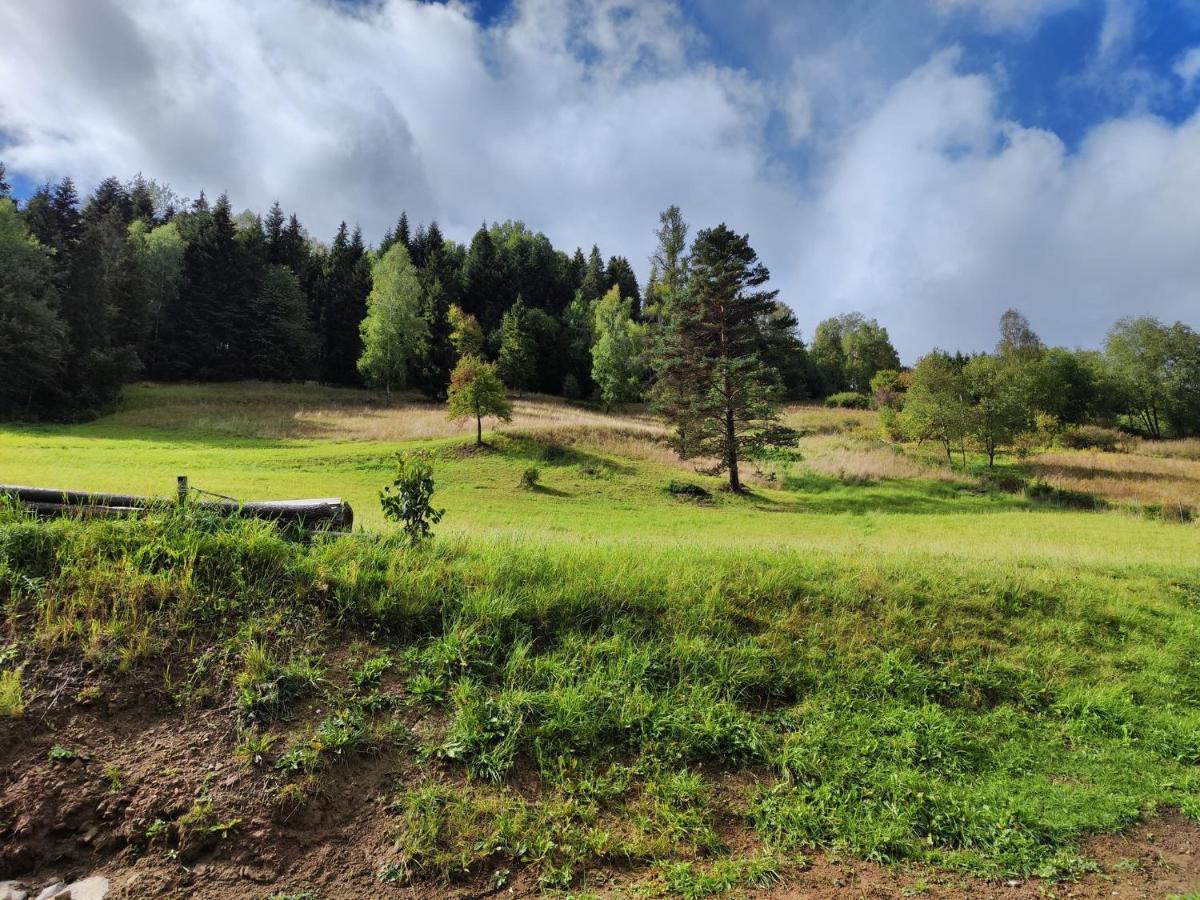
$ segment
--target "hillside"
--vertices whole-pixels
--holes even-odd
[[[1123,453],[1060,450],[965,473],[944,467],[933,450],[883,442],[872,413],[793,407],[786,416],[803,434],[798,451],[758,461],[748,497],[734,497],[672,456],[655,421],[530,396],[481,451],[434,406],[321,388],[238,385],[131,388],[117,413],[88,425],[0,428],[0,481],[168,494],[179,472],[205,490],[248,498],[344,495],[360,523],[353,536],[292,540],[263,523],[215,520],[177,509],[135,521],[32,521],[15,509],[0,510],[0,582],[6,648],[0,654],[0,874],[31,886],[98,873],[112,879],[112,896],[280,897],[537,895],[951,896],[1162,896],[1200,891],[1200,664],[1200,560],[1189,505],[1200,470],[1187,442],[1130,447]],[[427,451],[446,516],[429,546],[407,549],[378,511],[396,451]],[[704,488],[704,496],[671,493],[672,481]],[[535,488],[520,486],[528,468],[539,469]]]

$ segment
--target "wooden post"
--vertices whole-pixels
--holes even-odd
[[[189,490],[188,485],[188,479],[186,475],[179,475],[177,478],[177,490],[178,504],[183,505],[186,503]]]

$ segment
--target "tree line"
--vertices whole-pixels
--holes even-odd
[[[674,426],[674,446],[684,458],[704,458],[740,489],[740,460],[795,439],[778,421],[780,402],[824,396],[831,405],[878,406],[894,436],[940,443],[947,453],[976,446],[990,457],[1040,430],[1082,424],[1118,425],[1154,437],[1200,433],[1200,338],[1189,326],[1141,318],[1117,322],[1100,352],[1045,347],[1021,314],[1006,312],[995,353],[970,355],[934,350],[905,371],[883,325],[856,312],[821,321],[809,346],[746,237],[720,223],[693,236],[676,206],[660,214],[648,280],[642,287],[626,257],[557,250],[546,237],[512,221],[480,227],[466,246],[444,237],[435,221],[412,230],[403,212],[376,248],[343,223],[329,244],[320,243],[276,203],[265,216],[233,212],[229,199],[184,201],[153,181],[107,179],[83,202],[70,179],[42,186],[18,208],[0,168],[0,361],[7,376],[0,385],[0,415],[7,417],[85,416],[111,406],[122,384],[137,376],[164,380],[313,379],[329,384],[418,389],[476,417],[507,414],[506,392],[536,391],[615,405],[646,400]]]

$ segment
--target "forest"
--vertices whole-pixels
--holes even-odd
[[[547,237],[514,220],[479,227],[467,247],[445,237],[436,221],[413,227],[403,211],[376,247],[344,222],[325,244],[277,203],[265,214],[235,213],[230,198],[184,200],[153,180],[107,178],[82,199],[71,178],[43,185],[18,205],[0,167],[0,366],[0,416],[12,420],[87,419],[112,409],[122,385],[141,378],[167,382],[316,381],[328,385],[418,389],[430,398],[445,399],[460,360],[491,364],[505,389],[618,405],[647,401],[674,426],[681,457],[714,456],[737,488],[737,459],[788,439],[774,412],[781,401],[816,397],[831,406],[878,408],[893,438],[941,444],[948,460],[976,448],[993,463],[997,452],[1080,426],[1118,429],[1152,438],[1200,433],[1200,335],[1188,325],[1140,317],[1114,322],[1102,349],[1046,347],[1023,314],[1011,309],[1001,318],[999,342],[991,353],[932,350],[905,369],[883,325],[856,312],[825,319],[805,341],[795,313],[806,298],[779,298],[748,239],[723,225],[697,231],[693,240],[677,206],[663,211],[645,285],[626,256],[556,249]]]

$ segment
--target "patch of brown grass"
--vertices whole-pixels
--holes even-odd
[[[1164,444],[1187,444],[1182,442],[1142,443],[1134,453],[1111,453],[1093,450],[1079,451],[1054,451],[1041,454],[1030,461],[1030,469],[1038,478],[1055,487],[1094,495],[1118,504],[1154,505],[1181,512],[1200,508],[1200,458],[1194,459],[1183,455],[1183,448],[1167,448],[1167,453],[1162,452]],[[1172,455],[1171,451],[1180,452],[1178,457]]]
[[[968,481],[961,473],[944,466],[914,458],[878,440],[841,435],[821,435],[802,438],[800,442],[805,467],[812,471],[834,477],[846,483],[872,483],[884,480],[920,479],[954,482]]]

